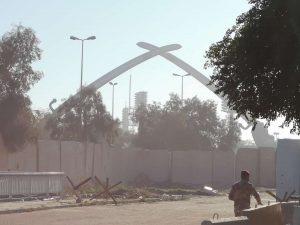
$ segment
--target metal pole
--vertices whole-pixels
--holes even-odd
[[[185,76],[181,76],[182,81],[181,94],[181,100],[183,104],[183,77]]]
[[[82,106],[83,105],[82,100],[82,88],[83,72],[83,45],[84,41],[82,38],[81,43],[81,48],[82,46],[81,51],[82,49],[81,54],[81,72],[80,87],[80,127],[82,128],[83,123],[82,118],[83,111]],[[82,134],[83,136],[83,131]]]
[[[73,36],[70,36],[71,41],[72,40],[81,41],[81,72],[80,87],[80,94],[82,90],[83,71],[83,48],[85,47],[83,47],[85,39],[86,40],[95,40],[96,38],[96,36],[91,36],[87,38],[83,39]]]
[[[81,74],[80,89],[80,95],[82,91],[82,87],[83,73],[83,48],[84,40],[81,40],[82,44],[82,48],[81,61]]]
[[[83,39],[73,36],[70,36],[70,39],[73,40],[81,41],[81,67],[80,84],[80,90],[79,94],[80,100],[80,125],[82,128],[82,110],[83,112],[82,107],[82,91],[83,75],[83,55],[84,41],[87,40],[95,40],[96,38],[96,36],[91,36],[87,38]]]
[[[111,84],[113,89],[112,90],[112,119],[114,119],[114,86],[118,84],[118,83],[109,82],[110,86]]]
[[[131,106],[131,73],[130,75],[129,88],[129,107],[128,111],[130,114]]]
[[[112,99],[112,117],[114,120],[114,88],[115,84],[111,85],[113,86]]]

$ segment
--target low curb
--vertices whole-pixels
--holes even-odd
[[[7,214],[22,213],[38,211],[54,209],[69,208],[78,207],[107,205],[114,205],[114,203],[111,199],[106,201],[95,201],[91,202],[73,203],[62,205],[48,206],[44,206],[44,205],[36,207],[30,207],[14,209],[10,209],[0,210],[0,215]],[[124,204],[137,203],[153,203],[157,202],[176,201],[180,201],[190,199],[186,197],[181,198],[183,199],[163,200],[165,199],[156,198],[138,199],[126,200],[122,199],[118,199],[118,205]]]

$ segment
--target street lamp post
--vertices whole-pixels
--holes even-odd
[[[83,72],[83,51],[84,41],[89,40],[95,40],[96,38],[96,36],[91,36],[87,38],[83,39],[78,38],[74,36],[70,36],[70,39],[73,40],[77,40],[81,41],[81,73],[80,88],[80,94],[82,90],[82,86]]]
[[[180,75],[175,73],[173,73],[174,76],[178,76],[181,77],[181,100],[183,103],[183,78],[187,76],[191,76],[190,75],[189,73],[184,75]]]
[[[77,40],[81,41],[81,70],[80,87],[80,94],[79,92],[80,100],[80,104],[82,104],[82,88],[83,72],[83,51],[84,41],[89,40],[95,40],[96,38],[96,36],[91,36],[87,38],[84,39],[78,38],[74,36],[70,36],[70,39],[73,40]],[[82,105],[79,107],[81,107],[80,116],[80,123],[82,127]]]
[[[110,82],[109,83],[111,86],[112,84],[112,117],[114,120],[114,89],[115,85],[119,84],[115,82],[116,83]]]

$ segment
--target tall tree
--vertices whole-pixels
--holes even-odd
[[[206,55],[208,59],[205,67],[213,67],[214,71],[210,81],[218,88],[216,92],[225,96],[228,100],[228,106],[240,115],[248,116],[249,121],[254,122],[258,118],[265,119],[268,121],[267,126],[272,121],[281,116],[286,117],[283,126],[292,125],[291,132],[295,132],[300,133],[300,23],[300,1],[296,0],[248,0],[252,7],[249,11],[241,15],[237,18],[236,23],[232,28],[228,30],[222,40],[212,45]]]
[[[238,143],[234,140],[239,139],[240,133],[231,129],[231,125],[235,125],[239,129],[235,121],[231,121],[230,126],[226,123],[218,118],[216,112],[216,104],[210,101],[201,101],[195,97],[194,98],[185,100],[183,104],[180,98],[176,95],[171,95],[170,100],[163,106],[157,103],[151,104],[146,107],[141,107],[135,112],[134,119],[139,124],[137,137],[135,142],[138,146],[151,149],[185,150],[195,150],[199,149],[204,150],[211,150],[219,148],[223,150],[228,149],[232,149]],[[224,145],[220,148],[222,140],[227,141]]]
[[[42,76],[41,72],[33,70],[32,65],[35,61],[40,60],[41,56],[41,49],[38,47],[39,41],[34,32],[31,28],[27,28],[20,25],[13,28],[12,31],[6,33],[1,37],[0,44],[0,125],[0,133],[2,136],[5,145],[11,150],[16,150],[24,145],[26,141],[32,138],[34,133],[33,128],[34,117],[30,107],[31,103],[27,93],[30,89]]]
[[[163,113],[161,105],[157,103],[155,103],[151,105],[150,104],[146,107],[143,105],[139,107],[138,108],[135,112],[133,116],[133,122],[137,123],[138,125],[138,134],[134,142],[137,146],[139,146],[152,149],[159,148],[159,146],[162,146],[161,141],[158,137],[159,136],[155,134],[157,125],[159,124]]]
[[[47,122],[46,128],[51,131],[50,135],[52,139],[57,139],[81,141],[90,141],[96,143],[104,139],[106,139],[109,143],[113,143],[113,139],[117,134],[119,124],[119,120],[114,120],[111,116],[106,110],[105,106],[102,101],[102,97],[100,93],[93,89],[83,88],[79,99],[71,96],[68,101],[64,106],[59,109],[55,116],[50,117]]]
[[[220,135],[219,144],[218,142],[219,149],[224,150],[234,149],[240,141],[241,131],[239,125],[236,121],[233,115],[234,114],[229,113],[226,120],[221,121],[220,130]]]

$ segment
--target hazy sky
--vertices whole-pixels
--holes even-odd
[[[211,71],[203,68],[205,61],[204,55],[212,43],[221,40],[226,30],[233,25],[237,16],[250,8],[246,0],[151,0],[92,0],[53,0],[49,1],[27,0],[0,0],[0,35],[10,30],[13,25],[21,24],[33,28],[41,42],[40,47],[43,51],[42,60],[35,64],[35,68],[44,72],[42,80],[33,87],[30,93],[34,109],[48,109],[49,102],[55,97],[60,104],[63,99],[76,92],[80,86],[80,76],[81,42],[69,40],[70,34],[83,39],[94,34],[98,38],[93,41],[86,41],[84,45],[84,62],[83,83],[87,85],[106,73],[125,62],[145,52],[135,44],[140,41],[148,42],[159,46],[176,43],[181,44],[182,48],[172,53],[196,68],[208,77],[211,75]],[[129,75],[132,74],[132,105],[134,98],[134,93],[140,91],[148,91],[148,103],[155,101],[164,103],[169,97],[170,92],[180,94],[181,90],[181,81],[179,77],[173,77],[172,73],[185,74],[180,68],[160,57],[157,57],[143,63],[114,79],[118,84],[115,88],[115,116],[121,118],[122,108],[129,103]],[[185,77],[184,82],[184,98],[197,96],[202,100],[208,99],[217,100],[219,99],[204,86],[192,77]],[[107,84],[99,89],[103,97],[107,110],[111,111],[112,95],[112,87]],[[288,130],[283,130],[273,125],[269,130],[271,134],[275,131],[280,133],[279,137],[288,137]],[[251,131],[243,133],[244,138],[248,138]]]

